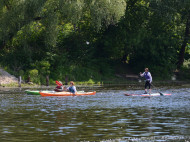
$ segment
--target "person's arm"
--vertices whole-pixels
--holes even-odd
[[[65,85],[63,88],[64,91],[67,91],[67,87]]]
[[[152,81],[152,77],[150,72],[149,71],[148,75],[150,78],[150,84]]]
[[[140,71],[140,76],[143,77],[144,77],[144,73],[146,72],[142,73]]]
[[[66,90],[66,91],[70,91],[69,90],[70,87],[67,87]]]
[[[74,93],[78,92],[77,91],[75,86],[73,86]]]

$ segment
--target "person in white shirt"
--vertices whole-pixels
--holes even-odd
[[[145,78],[146,79],[145,84],[145,94],[147,94],[147,86],[149,90],[149,94],[151,94],[151,86],[152,78],[151,73],[150,73],[148,68],[145,68],[145,72],[143,73],[140,72],[140,76]]]
[[[74,87],[74,82],[72,81],[70,81],[70,85],[67,89],[67,91],[68,91],[74,94],[77,92],[75,85]]]

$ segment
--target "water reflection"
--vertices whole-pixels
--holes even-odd
[[[26,95],[24,93],[8,94],[0,94],[0,125],[1,141],[120,141],[135,140],[140,141],[147,140],[152,141],[156,140],[160,141],[173,140],[189,140],[190,128],[190,95],[187,88],[180,89],[162,90],[175,95],[170,96],[158,97],[129,97],[122,95],[127,91],[117,90],[106,91],[101,90],[94,96],[62,97],[46,97]],[[134,92],[139,94],[139,90]]]

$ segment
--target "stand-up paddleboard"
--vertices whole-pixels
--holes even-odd
[[[161,93],[157,93],[147,94],[130,94],[126,93],[123,95],[128,96],[167,96],[172,94]]]

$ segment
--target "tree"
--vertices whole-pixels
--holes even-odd
[[[184,21],[185,27],[185,29],[183,39],[181,46],[181,48],[179,54],[178,64],[178,68],[179,70],[182,66],[184,61],[185,51],[186,48],[188,43],[190,43],[190,4],[188,3],[183,5],[187,8],[183,8],[182,13],[181,11],[182,17],[182,21]],[[188,7],[185,6],[189,5],[188,6]]]
[[[165,21],[173,21],[173,29],[176,30],[176,34],[177,34],[179,39],[178,40],[180,41],[179,46],[181,46],[179,50],[179,55],[177,63],[177,68],[180,69],[183,64],[184,60],[185,50],[187,46],[187,45],[190,41],[190,4],[189,0],[177,1],[169,0],[165,1],[159,0],[152,0],[151,3],[153,7],[154,10],[158,12],[156,13],[160,13],[160,16],[165,18]],[[179,27],[183,27],[183,29],[181,29],[180,34],[177,30],[181,28]]]
[[[98,33],[102,30],[108,27],[111,23],[112,25],[116,24],[123,15],[125,11],[125,0],[75,0],[71,1],[67,0],[25,0],[27,1],[19,0],[2,0],[0,3],[0,37],[1,63],[15,70],[15,74],[19,69],[27,70],[32,68],[30,64],[43,60],[50,61],[49,55],[57,54],[60,58],[64,57],[59,52],[60,50],[64,51],[66,47],[67,48],[71,48],[75,47],[77,54],[74,56],[79,57],[84,58],[83,53],[88,54],[86,51],[88,51],[90,46],[86,46],[85,41],[92,40],[91,44],[95,41],[93,33]],[[72,45],[67,43],[71,41],[67,35],[67,37],[61,35],[60,28],[61,27],[68,24],[71,25],[73,31],[69,32],[69,36],[77,39]],[[69,39],[67,42],[63,42],[61,43],[59,39],[66,41],[66,39]],[[72,56],[72,52],[67,52]],[[88,30],[84,30],[85,28],[89,28]],[[88,35],[92,35],[90,39]],[[15,60],[9,60],[14,58]]]

